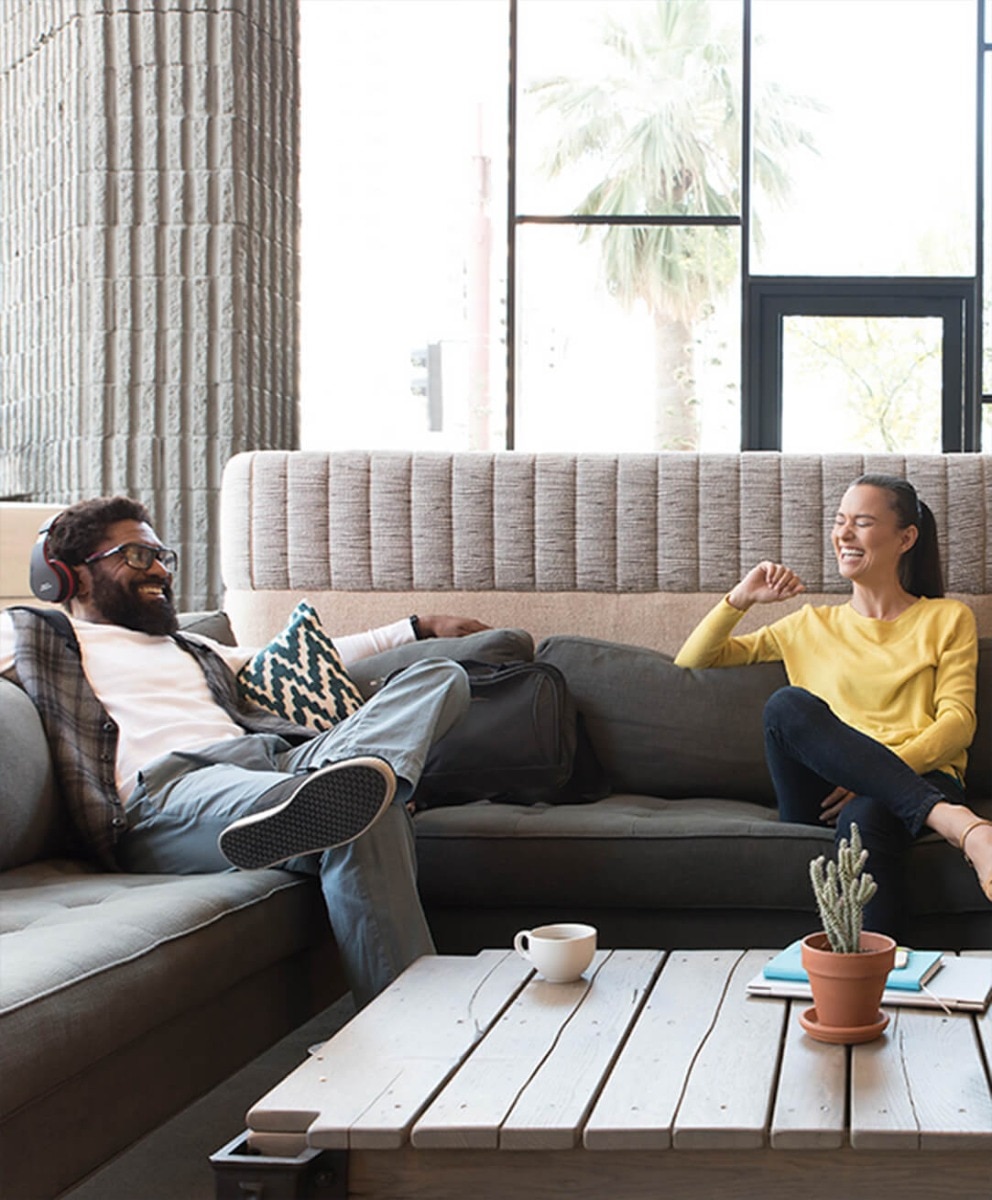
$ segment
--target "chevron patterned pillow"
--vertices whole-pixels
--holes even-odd
[[[243,699],[293,722],[320,731],[326,730],[358,709],[363,703],[362,695],[348,675],[334,646],[312,605],[304,600],[297,605],[284,629],[238,672],[239,689]]]

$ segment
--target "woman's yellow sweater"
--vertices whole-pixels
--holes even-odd
[[[841,720],[887,746],[919,774],[941,769],[963,780],[969,746],[976,729],[977,630],[973,611],[958,600],[919,598],[894,621],[863,617],[849,604],[805,607],[753,633],[735,638],[731,633],[743,614],[724,598],[698,625],[674,659],[679,667],[718,667],[782,660],[790,683],[821,697]]]

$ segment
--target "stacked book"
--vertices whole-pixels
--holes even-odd
[[[911,1005],[951,1010],[984,1011],[992,995],[992,957],[961,957],[937,951],[904,950],[900,948],[896,962],[888,977],[882,1000],[882,1005]],[[801,963],[801,940],[793,943],[770,960],[761,973],[749,982],[747,989],[749,994],[782,997],[811,998],[811,993],[807,975]]]

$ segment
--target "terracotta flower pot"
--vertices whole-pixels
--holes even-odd
[[[887,976],[894,964],[896,943],[890,936],[864,931],[861,936],[861,951],[857,953],[838,953],[831,950],[828,936],[823,932],[807,935],[802,942],[801,953],[802,963],[809,977],[817,1019],[820,1025],[839,1031],[844,1029],[861,1030],[879,1024],[879,1007]]]

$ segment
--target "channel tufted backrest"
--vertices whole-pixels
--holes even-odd
[[[800,573],[811,593],[843,593],[825,534],[846,484],[865,470],[909,476],[934,511],[940,533],[948,591],[966,594],[992,593],[992,455],[940,455],[624,454],[329,452],[252,452],[232,458],[225,471],[222,505],[222,566],[227,589],[257,591],[719,593],[763,556],[786,562]]]

